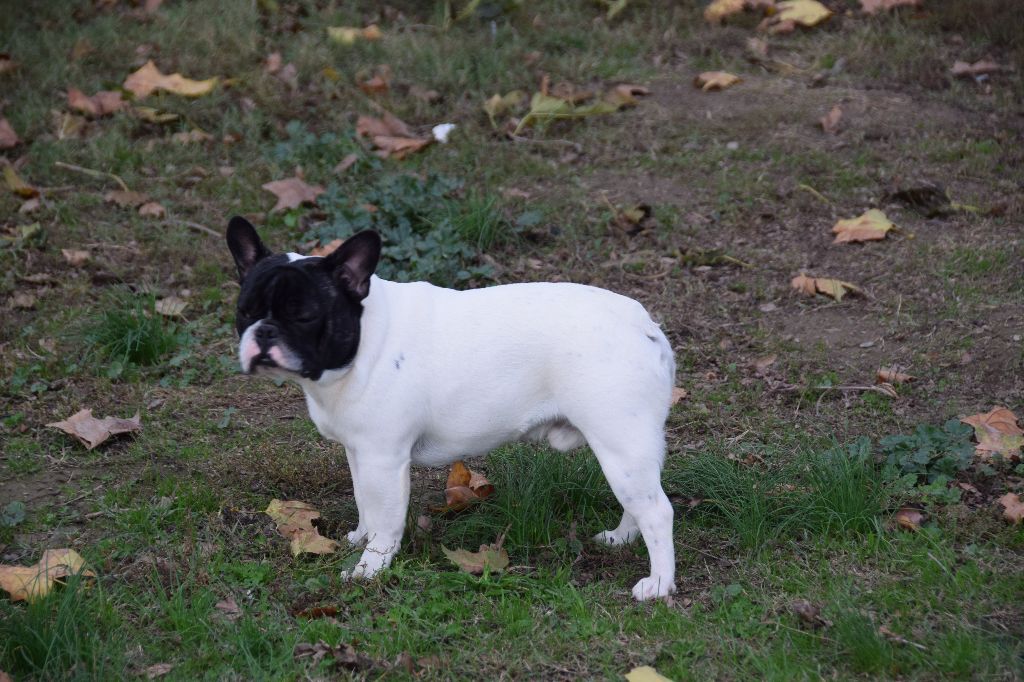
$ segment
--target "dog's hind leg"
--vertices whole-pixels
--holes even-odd
[[[627,542],[635,538],[637,533],[642,535],[649,552],[651,567],[650,575],[639,581],[632,590],[634,597],[639,600],[666,596],[675,590],[674,580],[675,564],[672,527],[673,523],[673,509],[661,485],[660,479],[664,448],[664,438],[661,425],[626,430],[606,435],[599,426],[596,432],[581,428],[596,456],[613,491],[624,510],[622,521],[617,529],[600,534],[596,539],[607,542],[613,539]]]
[[[614,546],[632,543],[636,538],[640,536],[640,530],[636,520],[629,512],[624,511],[619,524],[615,529],[602,531],[594,536],[593,540],[600,543]]]

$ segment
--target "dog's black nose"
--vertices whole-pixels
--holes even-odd
[[[277,332],[276,328],[263,322],[255,331],[254,335],[257,342],[261,345],[270,343],[276,340]]]

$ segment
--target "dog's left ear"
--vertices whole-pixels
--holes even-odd
[[[367,230],[346,239],[339,248],[325,258],[325,265],[331,273],[332,280],[349,296],[357,301],[363,300],[369,293],[370,278],[378,263],[382,246],[381,236],[375,231]]]

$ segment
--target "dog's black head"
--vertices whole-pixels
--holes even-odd
[[[233,217],[227,229],[227,242],[237,266],[241,288],[237,306],[236,327],[241,339],[239,353],[243,372],[252,373],[262,366],[316,380],[327,370],[345,367],[353,360],[359,343],[362,302],[369,293],[370,280],[380,256],[381,238],[375,231],[365,231],[348,238],[336,251],[325,257],[303,257],[292,254],[273,254],[264,246],[252,225],[242,217]]]

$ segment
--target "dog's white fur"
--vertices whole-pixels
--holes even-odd
[[[467,291],[446,290],[426,283],[397,284],[374,276],[363,309],[359,349],[351,366],[326,372],[319,380],[297,379],[304,390],[310,415],[322,435],[345,445],[359,514],[358,527],[347,536],[351,543],[367,542],[353,575],[367,577],[388,566],[401,543],[409,501],[411,464],[436,466],[483,453],[511,440],[546,440],[561,451],[589,444],[624,511],[619,527],[598,534],[594,539],[609,544],[629,543],[642,534],[650,555],[651,573],[632,588],[637,600],[665,596],[674,590],[673,509],[659,482],[665,450],[664,425],[668,412],[675,371],[672,349],[659,327],[638,302],[599,288],[561,283],[514,284]],[[240,359],[251,358],[248,329],[241,340]]]

